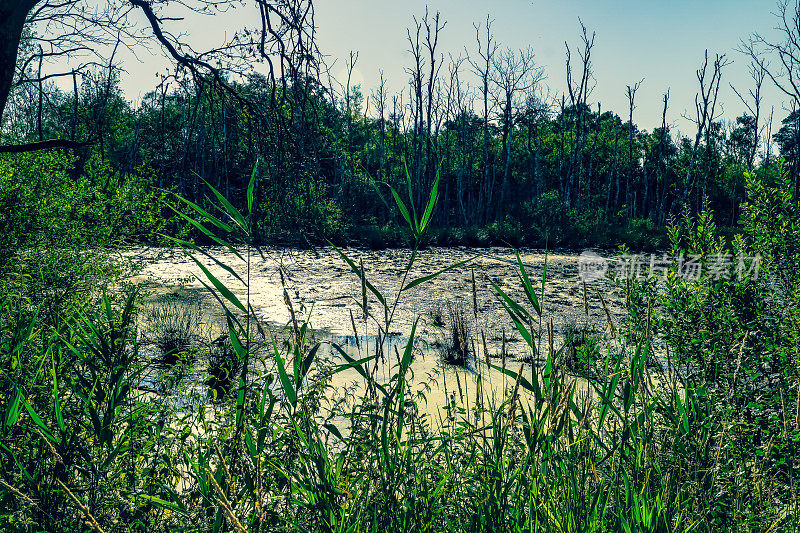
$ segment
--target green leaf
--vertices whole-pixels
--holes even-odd
[[[410,289],[437,277],[442,274],[446,272],[460,267],[474,260],[480,256],[476,255],[463,261],[450,265],[443,269],[432,274],[421,277],[413,280],[404,286],[401,291],[405,291]]]
[[[196,204],[178,195],[175,195],[178,199],[186,204],[202,216],[209,220],[213,224],[224,231],[231,233],[235,230],[233,227],[223,222]],[[191,222],[194,220],[182,213],[173,207],[173,210],[184,218]]]
[[[519,375],[519,383],[522,388],[532,393],[536,396],[537,400],[542,397],[542,392],[538,381],[536,381],[536,385],[531,384],[531,382],[526,379],[525,376]],[[490,363],[489,367],[499,371],[515,380],[517,379],[518,373],[508,368],[504,368]]]
[[[240,211],[233,206],[219,191],[208,182],[204,180],[206,184],[211,190],[217,199],[222,205],[226,213],[234,222],[238,224],[243,231],[247,231],[247,225],[245,220]]]
[[[412,229],[418,228],[419,224],[418,223],[416,211],[414,202],[412,189],[411,182],[411,176],[408,170],[406,162],[404,160],[404,165],[406,181],[408,194],[409,202],[411,206],[411,210],[413,221]]]
[[[529,313],[506,295],[494,281],[490,279],[490,282],[494,287],[498,295],[498,299],[509,315],[518,331],[526,342],[531,348],[535,348],[535,344],[533,341],[533,330],[529,331],[524,321],[526,318],[528,323],[533,320]]]
[[[495,281],[489,278],[490,284],[494,287],[497,294],[509,309],[513,311],[512,316],[514,316],[516,320],[522,321],[524,319],[532,320],[533,317],[521,306],[510,298],[506,294]]]
[[[537,298],[527,273],[524,265],[521,260],[519,252],[515,250],[523,286],[526,294],[534,309],[536,310],[537,314],[541,316],[541,309]]]
[[[419,318],[416,318],[414,322],[407,342],[401,362],[400,367],[400,378],[402,379],[412,360],[414,339],[416,330],[418,324]]]
[[[306,356],[302,361],[299,371],[299,377],[298,384],[303,380],[310,369],[312,363],[320,346],[320,343],[318,343],[311,348]]]
[[[22,392],[16,388],[13,400],[10,403],[7,410],[6,423],[5,421],[7,427],[13,426],[17,422],[19,415],[21,411],[21,407],[20,403],[22,399]]]
[[[338,428],[334,425],[330,423],[326,423],[322,425],[326,429],[332,434],[337,437],[340,441],[344,441],[344,439],[341,433]]]
[[[231,303],[245,313],[247,313],[247,309],[245,307],[237,297],[222,283],[214,276],[210,272],[206,267],[195,258],[193,254],[186,250],[187,255],[194,261],[217,290],[221,294]]]
[[[22,401],[32,420],[41,430],[44,436],[49,440],[55,443],[59,443],[61,439],[59,439],[52,434],[39,416],[35,412],[32,407],[27,400],[28,399],[23,398]]]
[[[184,509],[177,505],[157,497],[145,494],[139,494],[139,496],[146,500],[147,500],[159,507],[167,509],[182,514],[184,513]]]
[[[61,432],[65,432],[65,425],[62,414],[60,405],[60,401],[58,391],[58,384],[56,371],[55,366],[55,362],[56,361],[52,360],[52,367],[51,372],[53,380],[53,392],[54,408],[56,420],[58,426]]]
[[[285,394],[287,398],[293,407],[296,405],[297,399],[296,392],[292,384],[286,371],[284,361],[280,354],[274,339],[273,337],[274,355],[276,360],[279,377]]]
[[[329,343],[347,362],[346,364],[339,365],[332,370],[331,375],[348,369],[355,369],[367,382],[371,381],[371,378],[363,366],[368,362],[376,359],[379,355],[374,355],[356,360],[346,353],[340,346],[335,343]],[[374,383],[375,387],[386,396],[390,396],[385,387],[377,383]]]
[[[258,166],[260,160],[261,159],[257,158],[255,163],[247,189],[247,195],[248,213],[251,217],[253,215],[254,197],[254,192],[256,181],[257,172]]]
[[[415,235],[417,234],[417,229],[412,221],[410,214],[407,208],[394,188],[393,189],[390,185],[390,189],[395,201],[397,206],[401,213],[401,214],[408,224],[410,228]]]
[[[363,277],[366,286],[376,297],[380,301],[382,305],[386,306],[386,301],[382,294],[363,276],[361,271],[349,257],[342,251],[332,243],[333,242],[328,241],[330,245],[334,248],[345,261],[354,273],[361,278]]]
[[[433,211],[433,209],[437,201],[438,197],[439,175],[438,170],[430,192],[428,202],[425,209],[417,232],[420,234],[424,233]]]

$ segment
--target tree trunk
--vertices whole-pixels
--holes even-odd
[[[15,74],[19,46],[27,14],[39,0],[31,0],[19,2],[0,0],[0,35],[4,36],[0,40],[0,120],[2,119]]]

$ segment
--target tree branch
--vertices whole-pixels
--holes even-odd
[[[0,153],[23,153],[41,150],[64,148],[76,149],[95,144],[96,140],[84,141],[77,141],[65,139],[50,139],[43,141],[12,145],[0,145]]]

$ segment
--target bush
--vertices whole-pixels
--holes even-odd
[[[527,228],[527,236],[531,243],[541,246],[556,246],[563,242],[569,230],[569,210],[557,190],[550,190],[540,195],[534,200],[529,200],[522,205],[521,223]]]

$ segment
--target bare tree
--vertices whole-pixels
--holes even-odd
[[[665,219],[665,211],[666,185],[664,177],[666,164],[665,154],[668,129],[666,118],[670,92],[669,89],[663,94],[663,102],[661,128],[659,139],[657,165],[656,201],[657,209],[657,223],[663,224]]]
[[[750,98],[752,102],[744,97],[732,84],[729,84],[732,89],[749,111],[754,121],[751,149],[747,156],[747,167],[752,170],[755,161],[755,157],[757,153],[763,128],[759,129],[761,103],[763,99],[761,92],[762,86],[767,74],[765,67],[754,61],[749,64],[750,75],[754,82],[754,87],[749,90]]]
[[[409,86],[409,105],[411,105],[411,115],[413,119],[412,142],[412,158],[411,171],[416,182],[421,182],[423,159],[423,144],[422,140],[424,125],[424,103],[423,90],[425,74],[423,70],[425,61],[421,34],[422,30],[422,22],[414,18],[413,35],[411,27],[407,29],[407,39],[410,46],[409,50],[413,59],[413,65],[405,70],[410,75]],[[415,187],[417,195],[416,202],[421,196],[420,187]]]
[[[626,193],[625,197],[629,212],[631,216],[635,216],[636,208],[636,201],[631,199],[631,187],[633,184],[635,167],[638,166],[638,157],[634,161],[634,135],[633,112],[635,108],[635,96],[637,92],[644,80],[643,79],[633,85],[626,85],[626,94],[629,104],[629,122],[628,126],[629,134],[629,163],[627,180],[625,189]]]
[[[427,183],[423,185],[427,189],[433,177],[438,161],[438,155],[437,132],[433,131],[435,122],[440,118],[433,115],[438,111],[439,104],[434,96],[440,94],[434,90],[437,85],[443,57],[437,57],[436,49],[439,41],[439,35],[446,25],[446,21],[441,21],[438,10],[430,19],[427,8],[422,22],[426,30],[425,45],[428,57],[429,69],[427,81],[426,140],[426,156],[425,171]]]
[[[483,104],[483,152],[484,176],[479,188],[478,203],[485,207],[483,222],[487,219],[489,206],[492,200],[493,183],[490,182],[490,169],[491,165],[490,156],[489,126],[490,108],[490,84],[494,59],[498,46],[494,39],[491,30],[492,21],[487,14],[486,22],[482,32],[480,24],[474,24],[477,43],[477,58],[468,60],[475,74],[479,78],[480,88],[479,88]]]
[[[565,40],[566,56],[566,82],[571,111],[570,115],[574,133],[570,151],[570,158],[566,183],[566,201],[569,205],[576,178],[578,179],[577,189],[581,188],[583,157],[585,137],[585,124],[584,117],[586,110],[589,96],[594,87],[594,79],[592,70],[591,55],[594,46],[595,36],[594,32],[590,35],[585,25],[579,20],[581,31],[581,44],[577,49],[580,75],[576,78],[573,72],[572,57],[572,51],[569,45]],[[562,116],[564,108],[562,99]]]
[[[372,95],[372,101],[378,114],[379,126],[379,145],[380,149],[379,156],[379,171],[378,178],[385,181],[385,161],[386,147],[385,143],[386,139],[386,113],[387,97],[386,82],[383,70],[380,73],[379,83]]]
[[[127,17],[133,5],[122,1],[93,4],[79,0],[0,0],[0,121],[5,114],[11,91],[31,85],[41,93],[46,88],[43,82],[60,77],[67,77],[93,66],[105,66],[103,53],[116,48],[122,37],[137,38],[134,27]],[[0,152],[20,152],[58,147],[79,147],[88,143],[71,139],[44,139],[40,136],[36,142],[0,146]],[[62,70],[47,68],[53,65],[62,64],[68,60],[72,66]]]
[[[450,55],[449,72],[449,81],[447,87],[447,96],[446,113],[449,120],[455,125],[457,152],[456,158],[458,162],[456,174],[455,195],[464,225],[469,226],[468,210],[465,206],[465,193],[467,196],[466,205],[471,206],[470,197],[471,189],[468,185],[470,162],[473,154],[468,144],[469,138],[466,130],[472,107],[471,92],[468,86],[461,82],[461,68],[466,59],[461,56],[454,58]]]
[[[729,63],[724,54],[717,54],[709,71],[709,64],[708,51],[706,50],[702,66],[697,70],[696,74],[700,89],[695,98],[695,117],[683,116],[696,125],[696,132],[689,166],[684,184],[680,208],[689,207],[689,199],[696,182],[696,162],[701,141],[705,136],[706,142],[706,150],[710,149],[711,127],[717,117],[717,106],[718,94],[723,70]]]
[[[492,80],[497,90],[494,99],[501,112],[502,134],[502,147],[504,159],[504,168],[500,191],[500,196],[496,211],[496,215],[499,219],[503,213],[510,180],[511,169],[512,138],[517,113],[514,109],[519,106],[518,97],[535,86],[543,77],[543,70],[534,64],[534,55],[532,49],[528,48],[516,52],[509,49],[501,52],[494,57]]]
[[[2,119],[12,89],[59,77],[71,76],[91,66],[104,66],[110,63],[107,54],[121,45],[135,53],[138,49],[150,47],[153,42],[174,61],[176,75],[186,71],[199,82],[209,80],[223,88],[245,105],[252,104],[235,90],[229,79],[231,75],[245,75],[252,71],[252,60],[261,59],[269,65],[269,78],[275,88],[279,70],[284,90],[289,80],[298,81],[317,67],[317,53],[314,41],[313,7],[310,0],[288,0],[280,2],[254,0],[261,15],[261,32],[238,31],[227,41],[205,50],[196,50],[182,40],[183,35],[172,31],[181,19],[180,12],[214,15],[238,4],[232,0],[184,0],[180,2],[165,0],[111,0],[103,2],[84,0],[0,0],[0,119]],[[47,148],[81,146],[92,140],[80,142],[71,139],[50,139],[21,145],[0,146],[0,152],[19,152]],[[132,14],[136,10],[144,15],[146,23],[141,25]],[[43,69],[30,68],[42,62]],[[170,16],[163,14],[168,5]]]
[[[750,56],[759,75],[763,72],[781,92],[790,98],[792,107],[800,110],[800,1],[794,0],[779,0],[776,15],[778,22],[776,29],[780,35],[779,39],[774,41],[758,33],[752,34],[747,40],[740,43],[739,50]],[[791,175],[794,183],[795,195],[800,194],[800,156],[796,156],[791,163]],[[797,133],[795,141],[800,147],[800,129],[795,128]],[[774,67],[769,62],[770,58],[777,59],[778,66]],[[768,144],[772,139],[767,139]]]

